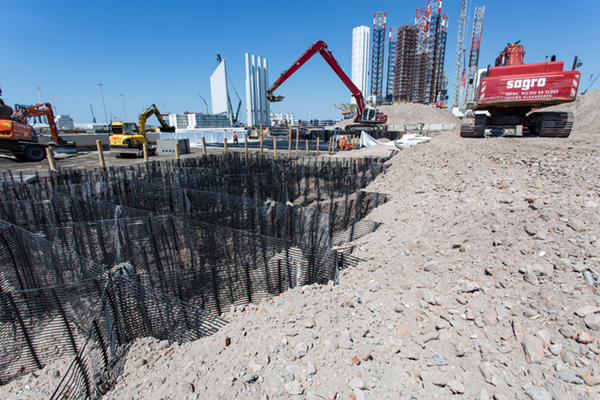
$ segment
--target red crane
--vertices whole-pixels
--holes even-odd
[[[283,100],[284,96],[276,96],[272,93],[313,56],[317,53],[321,55],[342,81],[350,91],[356,101],[358,110],[358,114],[355,121],[366,124],[385,124],[387,121],[387,116],[379,112],[373,108],[367,107],[362,93],[344,72],[327,47],[326,43],[322,41],[317,41],[296,60],[293,65],[281,74],[281,75],[267,91],[267,99],[272,102],[278,102]]]

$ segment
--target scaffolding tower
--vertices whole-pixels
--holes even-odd
[[[376,12],[374,15],[373,38],[372,69],[371,67],[371,94],[377,96],[382,96],[383,84],[384,62],[385,33],[386,27],[386,12]]]
[[[416,83],[415,74],[417,71],[417,61],[416,56],[418,41],[418,28],[414,25],[404,25],[398,28],[395,57],[395,68],[393,94],[393,101],[413,101],[414,87]]]
[[[453,99],[453,107],[460,107],[460,101],[462,89],[460,84],[461,78],[461,74],[464,69],[463,64],[464,55],[465,51],[464,46],[466,30],[467,4],[469,0],[461,0],[459,19],[457,43],[454,78]]]
[[[395,69],[396,61],[396,54],[398,34],[399,27],[390,27],[388,53],[387,83],[386,84],[386,102],[393,102],[394,86]]]
[[[439,103],[442,86],[442,77],[444,74],[444,64],[447,35],[448,23],[448,17],[444,16],[438,16],[438,27],[436,35],[436,41],[434,49],[434,57],[431,87],[429,103]]]
[[[437,97],[439,97],[439,93],[444,60],[447,30],[447,18],[441,14],[441,0],[428,0],[428,6],[416,9],[415,18],[415,25],[418,31],[417,62],[415,77],[417,81],[414,86],[413,95],[413,101],[426,104],[434,102]]]
[[[471,45],[467,81],[467,86],[465,104],[467,104],[473,100],[474,94],[475,79],[477,74],[480,47],[482,34],[482,30],[485,10],[485,6],[481,7],[476,7],[475,12],[472,38]]]

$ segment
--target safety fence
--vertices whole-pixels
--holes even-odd
[[[99,398],[118,380],[128,348],[134,339],[147,336],[181,343],[212,334],[227,322],[218,317],[233,306],[257,302],[301,285],[337,281],[339,271],[360,261],[349,253],[332,250],[376,230],[379,224],[362,218],[388,198],[384,195],[359,190],[386,169],[381,160],[301,162],[297,160],[274,161],[252,156],[247,162],[240,155],[231,157],[208,157],[139,168],[123,168],[104,171],[59,170],[31,185],[4,175],[0,192],[0,248],[0,385],[58,360],[71,360],[68,372],[56,384],[52,399]]]

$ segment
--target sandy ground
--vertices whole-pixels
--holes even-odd
[[[298,288],[256,305],[235,308],[222,317],[231,322],[214,336],[179,346],[149,338],[138,340],[130,351],[120,383],[104,397],[111,399],[456,399],[535,400],[600,399],[600,312],[596,281],[600,276],[600,117],[600,91],[595,91],[568,106],[576,115],[576,129],[568,139],[526,137],[462,139],[457,131],[442,134],[427,142],[401,151],[389,161],[390,168],[366,189],[391,194],[392,200],[374,210],[367,218],[385,223],[378,231],[355,242],[354,254],[364,260],[357,268],[342,272],[339,284]],[[38,374],[25,377],[0,388],[0,397],[8,399],[37,398],[46,378],[60,366],[51,366]],[[376,149],[347,153],[363,157]]]

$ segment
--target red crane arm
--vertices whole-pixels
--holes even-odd
[[[322,41],[317,41],[296,60],[292,66],[282,73],[267,92],[267,98],[271,101],[280,101],[284,98],[281,96],[274,96],[273,92],[313,56],[318,52],[325,60],[338,76],[351,92],[356,101],[358,110],[358,115],[362,115],[362,113],[365,108],[365,102],[361,92],[341,68],[327,47],[326,43]]]
[[[19,119],[23,123],[28,123],[29,118],[33,117],[46,116],[50,131],[53,139],[55,143],[61,143],[63,138],[59,138],[58,129],[55,122],[54,115],[50,103],[39,103],[34,105],[28,106],[22,106],[14,105],[17,110],[14,116]]]

